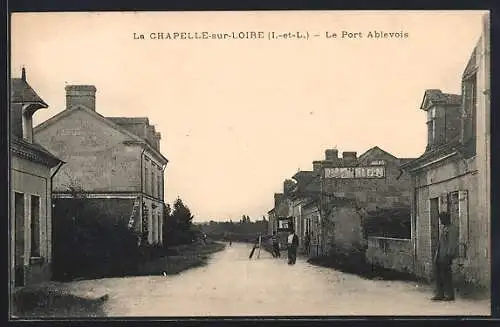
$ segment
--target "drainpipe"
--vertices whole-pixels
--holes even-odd
[[[60,162],[57,166],[55,171],[51,174],[50,179],[51,177],[51,182],[52,182],[54,177],[57,173],[63,164],[65,164],[65,162],[64,161],[60,161]]]
[[[62,165],[66,163],[64,161],[60,161],[53,173],[51,173],[50,177],[50,181],[51,195],[50,199],[48,199],[50,202],[51,223],[52,227],[53,226],[54,214],[54,206],[52,202],[52,195],[53,183],[53,179],[58,172]],[[48,224],[46,224],[46,228],[45,235],[48,236],[49,234],[48,228],[49,228]],[[52,261],[52,252],[50,257],[51,263]],[[51,240],[52,238],[52,232],[51,234]],[[53,244],[52,241],[51,244]]]

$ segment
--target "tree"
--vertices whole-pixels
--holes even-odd
[[[192,221],[194,217],[189,209],[183,202],[179,197],[173,204],[173,209],[168,217],[167,225],[166,242],[172,245],[183,244],[189,243],[193,240],[194,236],[193,224]]]

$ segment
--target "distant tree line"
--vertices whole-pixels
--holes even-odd
[[[206,234],[209,237],[215,240],[224,240],[228,241],[231,240],[235,242],[254,242],[259,234],[266,235],[268,228],[268,222],[264,216],[260,220],[252,221],[248,215],[243,215],[238,222],[234,222],[230,219],[226,221],[211,221],[204,223],[198,225],[202,232]]]

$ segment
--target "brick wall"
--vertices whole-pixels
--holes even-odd
[[[67,185],[78,184],[86,190],[106,192],[115,191],[140,191],[140,147],[133,145],[127,146],[122,143],[127,139],[123,134],[83,110],[74,110],[72,114],[63,118],[56,123],[37,132],[34,138],[44,147],[66,162],[54,179],[54,191],[67,191]]]
[[[391,269],[402,272],[410,273],[414,273],[412,243],[410,239],[401,239],[378,237],[368,237],[367,244],[366,257],[367,261],[373,264],[379,265],[385,268]]]

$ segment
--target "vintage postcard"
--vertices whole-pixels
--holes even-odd
[[[11,318],[119,317],[396,316],[490,316],[490,20],[488,11],[272,11],[178,12],[77,12],[13,13],[11,17],[10,52],[10,298]]]

